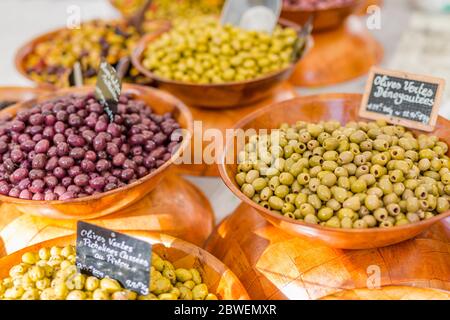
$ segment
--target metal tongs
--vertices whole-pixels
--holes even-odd
[[[297,38],[295,44],[294,42],[294,47],[292,55],[292,62],[296,62],[300,60],[308,50],[309,49],[309,45],[313,44],[308,42],[312,42],[311,36],[310,36],[313,29],[313,26],[314,18],[312,14],[308,19],[307,21],[302,27],[297,34]]]

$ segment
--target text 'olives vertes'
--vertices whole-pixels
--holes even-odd
[[[372,122],[352,122],[343,127],[337,122],[333,121],[316,124],[299,121],[294,125],[282,124],[278,130],[272,130],[270,134],[252,136],[238,156],[239,164],[235,179],[244,194],[260,205],[274,212],[290,218],[328,227],[341,228],[366,228],[399,226],[424,220],[449,210],[450,186],[450,164],[447,144],[441,141],[435,136],[420,135],[416,137],[403,127],[388,125],[384,121]]]

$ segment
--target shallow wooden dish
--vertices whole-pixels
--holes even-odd
[[[143,56],[148,44],[156,39],[164,32],[162,31],[143,37],[132,54],[132,62],[136,69],[137,69],[148,78],[154,81],[160,88],[170,92],[191,106],[214,109],[231,108],[252,104],[270,96],[279,87],[282,82],[290,77],[295,67],[296,63],[292,63],[285,69],[252,80],[219,84],[200,84],[188,83],[161,78],[154,74],[143,66],[142,61]],[[284,26],[291,27],[298,30],[299,26],[287,21],[282,21],[280,24]]]
[[[263,300],[269,299],[314,300],[336,295],[348,299],[357,297],[378,299],[393,295],[390,287],[407,287],[412,289],[397,291],[405,296],[415,292],[414,286],[429,294],[434,289],[443,290],[447,296],[450,292],[450,219],[439,222],[413,239],[394,245],[382,248],[361,250],[344,250],[332,248],[318,241],[290,234],[274,226],[263,218],[256,210],[246,204],[242,204],[234,213],[218,225],[206,244],[205,248],[228,266],[241,281],[252,299]],[[373,291],[371,296],[363,295],[365,289],[381,287]]]
[[[5,101],[19,103],[17,102],[22,102],[33,99],[40,95],[48,93],[49,92],[44,90],[28,87],[17,87],[13,86],[9,87],[0,87],[0,103]]]
[[[283,5],[281,13],[281,17],[302,26],[306,23],[312,15],[314,19],[313,26],[313,32],[317,32],[324,31],[335,28],[341,25],[346,18],[359,9],[363,1],[364,0],[353,0],[353,2],[346,5],[327,9],[317,10],[307,10],[297,9],[293,7]]]
[[[162,166],[152,173],[127,186],[96,195],[64,201],[40,201],[26,200],[0,195],[1,202],[13,205],[21,212],[56,219],[90,219],[110,214],[115,212],[141,199],[156,187],[163,178],[167,170],[180,156],[190,145],[190,141],[185,139],[176,153]],[[161,114],[168,112],[173,112],[176,119],[180,124],[182,128],[186,130],[192,134],[192,118],[191,114],[185,105],[180,101],[171,95],[156,89],[141,86],[124,84],[122,92],[133,94],[136,98],[146,102],[156,113]],[[94,91],[94,87],[83,87],[79,88],[65,89],[51,94],[39,97],[36,102],[41,102],[59,96],[75,93],[86,93]],[[31,101],[9,107],[1,111],[0,115],[5,114],[15,115],[19,109],[31,107],[36,101]]]
[[[200,190],[188,181],[178,176],[171,170],[155,190],[136,203],[108,216],[90,220],[89,223],[113,230],[132,231],[152,231],[165,233],[197,245],[202,246],[212,231],[214,226],[215,219],[213,211],[208,200]],[[18,211],[13,205],[0,204],[0,257],[40,242],[63,236],[73,234],[76,229],[77,220],[57,220],[24,214]]]
[[[231,191],[245,203],[256,209],[266,219],[274,225],[286,231],[312,239],[321,241],[332,247],[348,249],[363,249],[387,246],[412,238],[425,230],[435,223],[450,216],[450,211],[437,215],[431,219],[408,225],[385,229],[343,230],[308,224],[284,217],[260,206],[244,195],[240,190],[234,178],[237,172],[237,153],[235,139],[228,142],[223,158],[234,159],[234,164],[223,164],[218,167],[222,178]],[[334,119],[339,121],[343,124],[360,119],[358,116],[358,112],[362,96],[355,94],[324,94],[297,98],[276,104],[260,110],[245,118],[236,125],[235,129],[273,129],[283,122],[291,123],[300,120],[316,123],[321,121]],[[450,121],[439,117],[436,130],[432,133],[450,145]]]
[[[203,281],[207,285],[210,292],[214,293],[222,300],[249,300],[248,295],[245,289],[237,277],[221,262],[207,252],[196,246],[168,235],[158,233],[146,232],[124,232],[127,234],[148,242],[152,244],[154,252],[173,263],[175,267],[192,268],[198,268],[202,276]],[[9,269],[16,264],[20,263],[22,254],[31,251],[35,252],[44,247],[74,245],[76,240],[76,236],[72,236],[62,237],[44,242],[28,247],[13,254],[0,259],[0,278],[8,277]]]

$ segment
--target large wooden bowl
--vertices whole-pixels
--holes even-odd
[[[14,205],[20,211],[24,213],[56,219],[90,219],[110,214],[115,212],[141,199],[156,187],[163,177],[168,168],[179,159],[181,154],[190,146],[190,141],[187,137],[182,143],[180,147],[165,164],[152,173],[127,186],[103,193],[86,197],[62,201],[40,201],[26,200],[0,195],[0,202]],[[162,114],[168,112],[172,112],[175,118],[180,124],[182,128],[188,131],[192,134],[192,118],[191,114],[185,105],[180,101],[169,94],[156,89],[134,85],[124,85],[122,93],[131,93],[138,99],[143,101],[153,109],[155,113]],[[0,112],[0,115],[5,114],[15,115],[18,110],[31,107],[34,103],[44,101],[59,96],[75,93],[86,93],[94,91],[94,87],[83,87],[62,90],[45,96],[40,97],[35,101],[27,102],[9,107]]]
[[[343,6],[320,10],[303,10],[287,6],[283,6],[281,13],[281,17],[302,26],[306,23],[312,15],[314,19],[313,26],[313,32],[317,32],[324,31],[335,28],[341,25],[349,15],[355,12],[361,7],[363,0],[354,0],[353,2]]]
[[[437,215],[431,219],[403,226],[390,228],[380,228],[357,230],[353,229],[349,230],[329,228],[297,221],[272,212],[258,205],[244,195],[235,181],[235,176],[237,172],[237,155],[240,150],[236,149],[238,139],[230,139],[224,152],[219,170],[222,178],[231,191],[247,204],[253,207],[265,218],[274,225],[282,229],[295,234],[322,241],[332,247],[350,249],[361,249],[381,247],[397,243],[414,237],[438,221],[450,217],[450,211]],[[326,120],[337,120],[344,124],[351,121],[359,120],[358,112],[362,96],[355,94],[327,94],[314,96],[300,97],[273,105],[255,112],[245,118],[236,125],[234,129],[275,129],[283,122],[290,123],[300,120],[315,123]],[[431,134],[436,135],[450,145],[450,121],[439,116],[435,131]],[[235,159],[233,164],[225,163],[224,159]]]
[[[243,283],[251,299],[264,300],[271,299],[309,300],[338,298],[347,299],[354,299],[358,297],[364,299],[397,299],[403,296],[411,298],[418,290],[413,287],[420,288],[424,296],[436,295],[436,290],[442,290],[448,298],[450,291],[450,220],[439,222],[413,239],[394,245],[381,248],[361,250],[344,250],[332,248],[320,242],[290,234],[268,223],[255,209],[243,203],[238,209],[218,226],[208,240],[205,248],[228,266]]]
[[[152,244],[154,252],[173,263],[175,267],[191,268],[195,268],[199,269],[203,280],[211,293],[215,293],[220,300],[248,300],[249,298],[245,289],[237,277],[221,262],[207,252],[196,246],[168,235],[158,233],[144,232],[124,232],[127,234],[148,242]],[[8,277],[9,268],[21,262],[21,256],[25,253],[30,251],[35,252],[44,247],[74,245],[76,240],[76,236],[67,236],[39,243],[0,259],[0,278]]]
[[[219,84],[199,84],[189,83],[166,79],[159,77],[143,66],[142,62],[144,53],[149,43],[158,38],[165,31],[161,31],[143,37],[132,54],[132,61],[134,66],[148,78],[154,81],[160,88],[170,92],[191,106],[214,109],[223,108],[235,108],[240,106],[252,104],[270,96],[281,84],[281,83],[289,78],[294,70],[296,63],[292,63],[284,69],[252,80]],[[287,21],[283,21],[279,24],[299,30],[299,26]]]
[[[191,183],[175,174],[172,169],[154,191],[135,203],[117,212],[107,216],[89,220],[89,223],[113,230],[132,231],[147,231],[160,232],[170,235],[197,245],[201,247],[213,230],[215,219],[210,203],[203,193]],[[24,214],[18,211],[15,207],[4,203],[0,205],[0,257],[7,255],[34,244],[59,237],[73,234],[76,230],[77,220],[58,220]]]
[[[15,87],[0,87],[0,102],[12,102],[16,103],[23,102],[29,100],[34,99],[40,95],[48,93],[47,91],[29,87]]]

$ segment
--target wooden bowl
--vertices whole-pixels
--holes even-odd
[[[252,104],[270,96],[281,84],[281,83],[289,78],[294,70],[296,63],[292,63],[287,67],[279,71],[251,80],[218,84],[201,84],[189,83],[161,78],[144,67],[142,63],[143,55],[149,43],[158,38],[165,31],[161,31],[143,37],[132,54],[132,61],[134,66],[148,78],[154,81],[162,89],[170,92],[191,106],[214,109],[225,108],[235,108],[240,106]],[[299,30],[300,27],[288,21],[280,21],[281,25]]]
[[[33,78],[31,76],[27,71],[25,65],[26,60],[29,55],[34,52],[36,48],[40,43],[47,42],[52,42],[55,37],[61,32],[68,30],[65,28],[59,28],[54,30],[40,35],[26,43],[19,48],[16,53],[15,58],[15,65],[18,72],[26,78],[34,83],[36,83],[38,87],[47,90],[53,90],[58,89],[58,86],[48,82],[44,81],[40,82]],[[148,28],[154,30],[158,32],[161,30],[167,30],[170,26],[170,22],[162,20],[158,20],[156,21],[148,23]],[[119,20],[112,20],[111,23],[117,23],[122,25],[126,22]],[[91,23],[97,20],[92,20],[91,21],[87,21],[84,23]]]
[[[110,214],[115,212],[141,199],[156,187],[163,178],[165,173],[186,149],[190,147],[190,139],[185,139],[179,148],[166,163],[152,173],[127,186],[99,194],[81,198],[61,201],[42,201],[26,200],[0,195],[0,201],[6,203],[14,205],[20,212],[56,219],[90,219]],[[187,107],[177,99],[169,94],[156,89],[141,86],[124,84],[122,92],[132,94],[137,98],[147,103],[156,113],[161,114],[168,112],[173,112],[175,119],[180,123],[181,127],[192,134],[192,117]],[[15,115],[18,110],[31,107],[34,103],[43,101],[60,96],[76,93],[86,93],[94,91],[94,87],[83,87],[62,90],[48,95],[39,97],[38,101],[27,102],[9,107],[0,112],[0,115],[5,114]]]
[[[171,236],[158,233],[144,232],[124,232],[127,234],[148,242],[152,244],[154,252],[173,263],[175,267],[192,268],[198,268],[204,281],[211,293],[215,293],[220,300],[248,300],[249,296],[239,280],[225,265],[210,254],[197,246]],[[76,240],[76,235],[63,237],[43,242],[28,247],[13,254],[0,259],[0,278],[8,277],[9,269],[16,264],[20,263],[22,255],[27,252],[35,252],[44,247],[74,245]]]
[[[222,178],[231,191],[245,203],[253,207],[265,218],[274,225],[282,229],[298,235],[304,236],[322,241],[331,247],[349,249],[361,249],[381,247],[397,243],[414,237],[438,221],[450,217],[450,211],[437,215],[433,218],[409,225],[383,229],[379,228],[359,230],[353,229],[349,230],[329,228],[297,221],[272,212],[258,205],[244,195],[235,181],[235,176],[237,172],[237,155],[240,150],[236,150],[236,139],[230,139],[224,152],[219,170]],[[292,123],[299,120],[315,123],[325,120],[337,120],[344,124],[350,121],[359,121],[358,113],[362,96],[355,94],[324,94],[297,98],[273,105],[255,112],[236,124],[235,129],[257,129],[276,129],[282,122]],[[450,121],[439,116],[436,129],[432,134],[439,137],[448,144],[450,144]],[[233,164],[226,164],[224,159],[235,159]]]
[[[147,231],[160,232],[170,235],[197,245],[202,246],[214,228],[215,217],[209,201],[201,191],[191,183],[175,174],[171,169],[167,175],[154,191],[135,203],[110,215],[91,220],[88,222],[111,230],[134,231]],[[14,206],[3,203],[0,207],[0,257],[4,256],[34,244],[59,237],[73,234],[76,230],[77,220],[58,220],[24,214],[18,211]]]
[[[38,89],[29,87],[0,87],[0,102],[12,102],[17,103],[22,102],[33,99],[40,95],[48,93],[48,91]]]
[[[355,12],[361,7],[363,0],[354,0],[353,2],[343,6],[320,10],[308,10],[298,9],[284,5],[281,12],[281,17],[291,21],[301,26],[305,24],[312,15],[314,17],[313,28],[313,32],[320,32],[336,28],[342,24],[348,16]]]
[[[381,248],[361,250],[344,250],[332,248],[320,242],[291,234],[275,227],[261,216],[256,210],[246,204],[242,204],[235,212],[218,225],[206,243],[205,248],[230,268],[243,284],[251,299],[262,300],[313,300],[330,298],[335,295],[350,299],[358,295],[362,298],[376,298],[394,296],[390,287],[408,287],[401,291],[403,295],[411,295],[417,287],[429,292],[435,289],[450,293],[450,220],[438,222],[416,237],[398,244]],[[368,288],[373,288],[371,297],[366,292]]]

